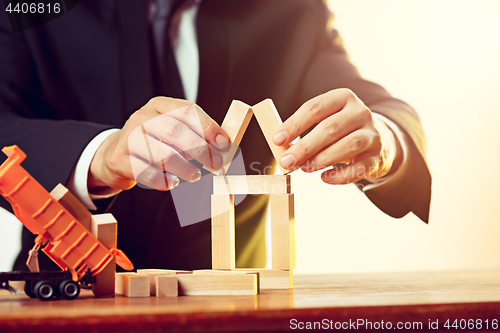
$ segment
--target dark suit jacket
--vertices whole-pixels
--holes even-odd
[[[49,191],[59,182],[65,183],[84,148],[93,137],[103,130],[113,127],[121,127],[129,116],[154,96],[163,94],[153,83],[152,45],[148,33],[145,1],[121,0],[81,1],[74,9],[57,19],[40,26],[14,34],[10,30],[6,16],[0,14],[0,146],[17,144],[28,154],[24,167]],[[418,117],[414,110],[402,101],[392,98],[381,86],[363,79],[349,61],[337,32],[328,27],[330,15],[324,3],[318,0],[256,1],[206,0],[200,4],[197,26],[200,57],[200,70],[198,103],[216,122],[221,123],[232,99],[239,99],[251,105],[272,97],[283,119],[287,118],[306,100],[332,89],[343,87],[351,88],[372,110],[382,114],[399,124],[409,139],[410,151],[408,163],[399,180],[366,193],[368,198],[382,210],[393,217],[401,217],[412,211],[424,221],[428,220],[431,180],[425,159],[425,137]],[[136,188],[119,195],[111,210],[119,222],[118,244],[138,267],[201,268],[210,266],[210,222],[206,221],[181,229],[169,193]],[[254,197],[248,197],[238,209],[253,210],[254,216],[237,229],[237,247],[263,248],[263,229],[260,221],[265,209]],[[247,164],[258,161],[263,168],[271,163],[272,156],[256,123],[253,119],[240,146]],[[22,260],[33,238],[26,230],[23,236]],[[24,267],[20,259],[16,267]],[[252,175],[258,171],[247,168]],[[254,264],[262,265],[262,259]]]

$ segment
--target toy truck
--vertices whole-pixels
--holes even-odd
[[[41,300],[48,300],[54,297],[62,297],[69,300],[77,298],[80,292],[80,284],[72,280],[72,274],[67,270],[63,271],[53,271],[31,272],[0,272],[0,287],[8,290],[13,293],[17,291],[9,285],[9,281],[25,281],[24,290],[27,295],[32,298],[38,298]],[[84,285],[87,286],[93,282],[93,278],[89,275],[89,282]]]
[[[20,148],[14,145],[1,149],[9,157],[0,167],[0,194],[11,204],[16,217],[36,236],[34,252],[41,248],[43,252],[61,268],[62,272],[14,272],[0,273],[0,287],[5,289],[12,290],[7,281],[25,281],[25,291],[28,296],[46,300],[56,296],[72,299],[77,297],[81,287],[88,289],[90,284],[95,281],[94,277],[99,273],[115,258],[117,264],[126,270],[133,270],[133,265],[124,253],[116,248],[108,249],[57,201],[19,164],[27,157]]]

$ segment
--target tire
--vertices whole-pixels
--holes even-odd
[[[68,300],[72,300],[78,297],[80,292],[80,288],[78,283],[77,283],[72,280],[64,280],[59,284],[59,289],[60,295],[64,298]]]
[[[32,286],[32,281],[30,280],[26,280],[24,286],[24,290],[25,294],[31,298],[35,298],[37,297],[33,291]]]
[[[38,299],[43,300],[43,301],[50,300],[54,295],[54,288],[48,281],[42,280],[37,282],[36,283],[33,289],[34,293]]]

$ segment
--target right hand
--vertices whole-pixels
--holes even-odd
[[[88,181],[89,191],[96,188],[108,187],[119,190],[131,189],[138,182],[148,187],[160,190],[169,190],[179,184],[179,177],[193,183],[201,178],[201,171],[188,161],[194,159],[207,166],[217,169],[222,167],[222,158],[216,148],[224,149],[228,146],[229,140],[226,134],[215,121],[210,118],[203,110],[194,103],[183,100],[164,97],[155,97],[140,109],[131,115],[121,130],[109,136],[98,149],[91,163]]]

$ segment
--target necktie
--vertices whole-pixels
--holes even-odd
[[[155,0],[152,4],[151,26],[153,41],[155,46],[156,52],[153,53],[154,57],[154,74],[156,86],[156,94],[176,98],[185,98],[182,82],[175,58],[170,37],[169,30],[170,19],[183,0]]]

